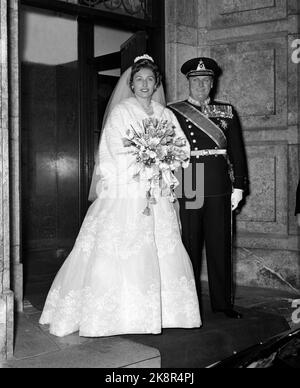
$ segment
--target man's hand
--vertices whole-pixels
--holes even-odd
[[[231,197],[232,209],[232,211],[235,211],[237,208],[239,204],[243,198],[243,190],[238,189],[234,189]]]
[[[297,214],[297,221],[299,228],[300,226],[300,214]]]

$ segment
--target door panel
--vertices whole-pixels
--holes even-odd
[[[79,189],[79,154],[80,150],[79,137],[78,112],[77,105],[78,100],[77,73],[77,63],[68,65],[57,67],[57,142],[56,153],[57,163],[56,167],[57,175],[57,195],[58,201],[57,224],[57,238],[66,244],[72,245],[80,227],[79,210],[79,199],[78,195]]]
[[[147,51],[147,41],[148,37],[146,31],[140,31],[136,33],[121,46],[121,71],[122,73],[128,69],[132,64],[135,58],[138,56],[144,55]]]
[[[80,198],[80,160],[82,156],[80,138],[78,86],[79,82],[77,36],[77,21],[73,19],[35,10],[25,9],[23,15],[25,21],[21,27],[24,47],[22,52],[21,81],[22,189],[22,241],[25,293],[41,284],[50,285],[55,275],[72,248],[80,226],[79,202]]]
[[[25,277],[25,283],[45,281],[53,277],[71,248],[78,232],[79,226],[79,136],[77,94],[77,70],[76,65],[47,66],[38,64],[23,64],[21,73],[22,77],[22,182],[23,193],[22,197],[23,217],[23,257]]]

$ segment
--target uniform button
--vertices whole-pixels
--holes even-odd
[[[196,159],[200,159],[200,156],[196,156]]]
[[[195,150],[196,151],[200,150],[196,147]]]
[[[189,123],[189,121],[190,120],[186,119],[186,122]]]
[[[191,129],[192,129],[192,125],[189,125],[188,128]]]
[[[191,136],[194,136],[194,134],[195,133],[191,132]]]
[[[196,140],[193,140],[194,145],[196,142]]]

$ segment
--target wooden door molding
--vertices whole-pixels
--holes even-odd
[[[121,67],[121,53],[119,52],[116,52],[108,54],[93,58],[92,63],[97,72],[104,71],[113,69],[117,69]]]
[[[138,31],[124,43],[121,46],[121,73],[127,70],[133,63],[135,58],[144,54],[147,52],[147,47],[148,33],[145,31]]]
[[[107,11],[104,11],[86,6],[70,3],[64,1],[58,0],[21,0],[21,4],[38,8],[56,11],[57,12],[62,12],[67,14],[86,18],[93,22],[104,24],[118,28],[127,29],[125,30],[140,29],[150,27],[157,27],[160,22],[159,18],[157,18],[157,10],[164,6],[164,0],[154,0],[153,4],[154,11],[152,20],[141,19],[125,15]]]
[[[94,25],[85,19],[79,18],[78,21],[78,48],[79,70],[79,94],[80,128],[80,188],[79,211],[82,222],[84,218],[89,205],[88,198],[90,179],[94,166],[93,147],[93,116],[91,113],[93,110],[93,100],[95,84],[93,64],[94,54]]]

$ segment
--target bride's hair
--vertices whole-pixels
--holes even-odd
[[[131,89],[132,89],[134,76],[142,69],[146,68],[151,70],[153,73],[155,77],[156,85],[156,89],[160,87],[162,79],[162,77],[158,67],[154,62],[147,59],[142,59],[133,64],[130,77],[130,81],[129,84]]]

